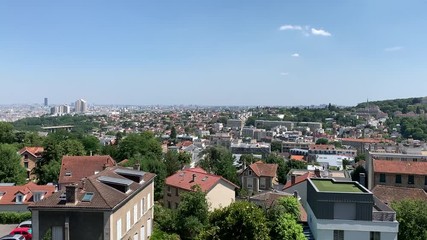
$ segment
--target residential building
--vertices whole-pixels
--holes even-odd
[[[399,201],[407,199],[414,200],[416,200],[427,201],[427,194],[423,189],[415,188],[400,187],[380,185],[377,185],[371,190],[375,197],[376,197],[386,204],[390,204],[394,201]]]
[[[267,143],[231,143],[231,153],[234,154],[248,154],[261,155],[264,157],[269,156],[267,155],[271,153],[271,145]]]
[[[243,126],[243,121],[240,119],[228,119],[227,122],[226,126],[233,129],[241,129]]]
[[[336,155],[322,154],[318,154],[316,155],[315,156],[315,162],[322,164],[326,164],[328,168],[330,167],[334,167],[340,169],[338,170],[343,170],[343,162],[344,160],[348,160],[349,162],[354,161],[354,158],[348,157],[349,156]]]
[[[232,136],[228,133],[215,133],[217,134],[210,135],[211,144],[213,145],[217,145],[222,146],[226,148],[229,148],[231,144],[232,138]]]
[[[357,182],[347,181],[336,181],[333,179],[307,179],[307,202],[306,209],[308,216],[308,223],[315,239],[352,240],[365,240],[378,239],[397,240],[398,230],[398,223],[396,220],[396,213],[390,208],[375,197],[372,193]]]
[[[403,187],[418,188],[422,189],[427,190],[427,162],[400,161],[378,160],[373,160],[373,171],[374,175],[373,182],[373,186],[380,185],[392,186]]]
[[[297,142],[289,142],[285,141],[283,142],[282,143],[282,152],[287,153],[292,149],[297,149],[308,150],[309,148],[313,143],[309,142],[295,141]]]
[[[32,213],[32,221],[33,239],[42,239],[47,231],[51,231],[52,239],[99,239],[103,240],[132,239],[149,239],[152,233],[153,227],[154,182],[155,174],[127,168],[115,166],[106,169],[82,180],[80,185],[72,184],[68,185],[63,189],[49,197],[29,207]]]
[[[74,183],[80,183],[81,179],[98,173],[108,167],[116,166],[116,161],[107,155],[101,156],[96,156],[63,156],[62,160],[58,184],[59,182],[59,188],[62,189],[67,185]]]
[[[81,99],[80,99],[75,102],[75,112],[78,113],[83,113],[87,112],[87,102],[85,100]]]
[[[51,196],[55,191],[55,185],[37,185],[33,182],[29,182],[24,185],[16,186],[13,184],[0,184],[0,212],[10,211],[13,212],[23,212],[28,211],[28,205],[35,203],[42,200],[47,197]]]
[[[261,160],[250,165],[245,169],[243,171],[239,176],[242,188],[248,190],[248,192],[257,193],[261,191],[272,190],[277,183],[277,172],[278,164],[267,164],[262,162]]]
[[[226,179],[220,176],[207,173],[206,171],[200,168],[191,168],[177,172],[165,179],[165,185],[163,203],[168,208],[174,209],[178,208],[181,198],[181,193],[193,191],[195,186],[199,186],[201,191],[205,192],[207,201],[209,204],[209,210],[212,211],[222,207],[226,207],[235,201],[235,190],[239,187]]]
[[[37,162],[42,158],[43,151],[44,151],[43,147],[24,147],[18,152],[21,156],[21,166],[23,166],[26,170],[26,175],[28,180],[34,180],[36,177],[34,170],[37,166]]]
[[[288,130],[292,130],[294,127],[294,122],[288,121],[279,121],[261,120],[255,120],[255,127],[258,128],[266,128],[270,129],[279,126],[283,126],[287,128]]]

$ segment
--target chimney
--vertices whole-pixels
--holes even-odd
[[[76,192],[77,185],[71,184],[66,186],[66,203],[68,203],[75,204],[77,200],[77,190]]]
[[[136,163],[133,168],[135,170],[140,171],[140,164],[138,163]]]
[[[320,171],[317,167],[314,171],[315,176],[318,178],[320,178],[321,177],[320,172]]]
[[[296,177],[293,173],[291,176],[291,185],[294,185],[296,181]]]
[[[366,183],[366,178],[365,173],[360,173],[359,176],[359,182],[361,185],[365,187]]]
[[[190,182],[195,182],[196,176],[196,174],[193,174],[192,177],[192,181]]]
[[[293,193],[293,195],[297,200],[299,196],[299,195],[297,190],[296,189]]]

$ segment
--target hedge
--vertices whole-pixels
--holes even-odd
[[[32,219],[31,218],[31,212],[27,211],[29,212],[0,212],[0,224],[18,224],[24,221]]]

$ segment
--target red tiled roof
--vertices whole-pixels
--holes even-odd
[[[51,196],[55,191],[55,186],[53,185],[37,185],[33,182],[29,182],[29,183],[19,186],[0,186],[0,205],[5,205],[16,204],[16,193],[20,193],[26,196],[22,204],[29,204],[33,202],[33,193],[36,192],[43,192],[45,193],[43,197],[45,198]]]
[[[43,147],[26,147],[22,148],[19,152],[20,156],[21,155],[26,152],[27,152],[34,156],[35,157],[39,157],[43,153],[44,149]]]
[[[313,144],[309,146],[309,149],[312,150],[335,150],[335,146],[333,145],[323,145],[317,144]]]
[[[375,139],[365,138],[361,139],[351,138],[342,138],[339,140],[344,141],[350,142],[367,143],[379,143],[386,142],[390,143],[394,141],[392,141],[387,139]]]
[[[272,177],[276,177],[277,173],[278,164],[271,164],[263,163],[262,161],[258,161],[250,165],[249,166],[255,174],[259,177],[263,176]]]
[[[178,172],[168,177],[165,181],[166,185],[172,186],[186,190],[191,191],[194,185],[199,185],[202,191],[207,192],[209,191],[222,180],[229,184],[235,188],[239,187],[224,178],[220,176],[207,173],[206,171],[200,168],[186,169]],[[195,176],[194,181],[193,180],[193,175]]]
[[[391,186],[377,185],[371,190],[374,195],[383,202],[389,204],[394,201],[400,201],[406,199],[418,200],[422,200],[427,201],[427,194],[423,189],[413,188],[399,187]]]
[[[415,162],[411,161],[381,160],[374,160],[373,162],[374,168],[374,172],[379,173],[397,173],[406,174],[423,175],[427,175],[427,162]]]
[[[117,165],[114,159],[107,155],[103,156],[63,156],[62,161],[59,178],[59,184],[72,183],[79,183],[81,179],[92,175],[96,172],[101,172],[106,167],[111,167]],[[66,176],[66,173],[70,173],[72,176]]]
[[[290,158],[292,160],[301,161],[305,161],[304,158],[306,156],[298,155],[291,155]]]
[[[191,141],[185,141],[181,142],[181,144],[182,147],[187,147],[193,144],[193,142]]]
[[[283,190],[287,189],[302,182],[303,182],[314,175],[314,173],[310,172],[308,172],[302,175],[298,176],[295,177],[295,182],[293,185],[290,180],[286,182],[285,186],[284,186]]]

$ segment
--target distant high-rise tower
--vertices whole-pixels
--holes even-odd
[[[87,112],[87,102],[85,100],[81,99],[80,99],[75,102],[75,112],[78,113],[83,113]]]
[[[48,105],[48,98],[44,98],[44,106],[47,107]]]

